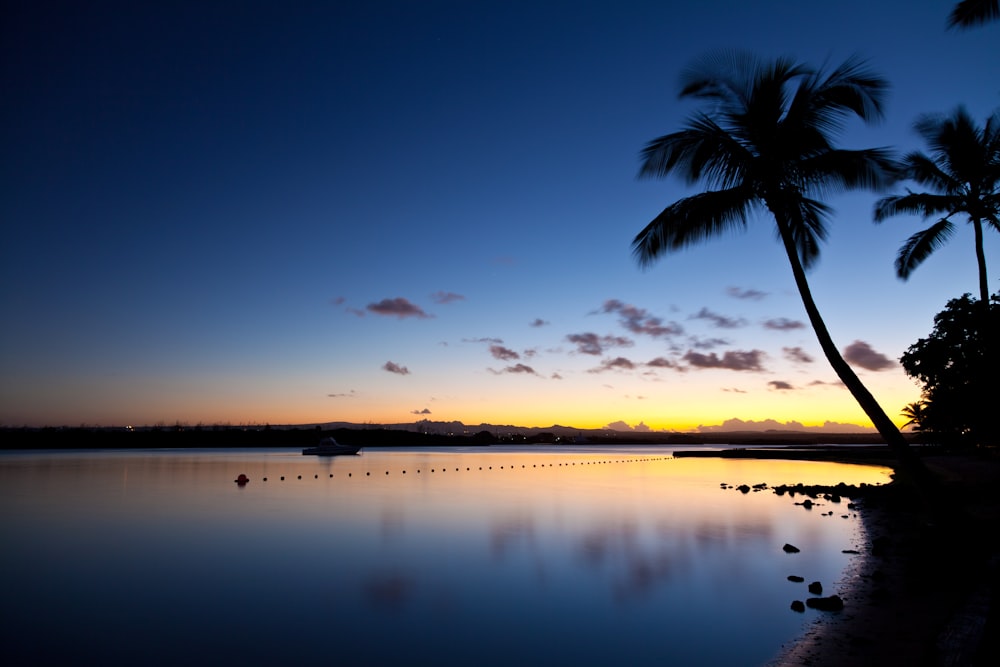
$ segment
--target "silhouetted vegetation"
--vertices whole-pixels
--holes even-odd
[[[948,27],[969,28],[1000,19],[1000,0],[963,0],[954,7],[948,18]]]
[[[899,214],[917,214],[925,217],[942,216],[928,228],[910,236],[899,251],[896,260],[897,275],[904,279],[955,232],[955,225],[950,219],[957,214],[965,215],[974,228],[975,247],[979,276],[980,302],[984,309],[988,306],[989,296],[984,241],[984,225],[1000,232],[1000,112],[994,113],[982,128],[978,127],[963,107],[959,107],[949,116],[926,114],[917,119],[915,127],[931,149],[931,156],[917,152],[909,153],[898,166],[898,173],[903,178],[912,180],[932,191],[884,197],[875,206],[875,221],[880,222],[891,216]]]
[[[712,189],[677,201],[666,208],[635,237],[632,248],[640,264],[647,265],[666,254],[733,230],[745,228],[752,214],[763,211],[773,218],[804,306],[821,347],[831,366],[905,466],[922,469],[905,439],[835,346],[811,293],[805,272],[818,257],[831,209],[816,197],[835,190],[876,189],[886,184],[892,164],[887,149],[848,150],[835,148],[832,135],[850,115],[869,123],[880,118],[887,82],[856,60],[848,60],[828,74],[786,58],[765,62],[744,53],[724,53],[703,61],[683,74],[681,96],[705,101],[705,109],[693,115],[682,130],[650,141],[642,152],[641,177],[680,176],[690,183],[703,182]]]
[[[907,374],[922,383],[922,400],[919,418],[921,432],[934,434],[937,440],[953,446],[970,447],[997,444],[997,430],[993,413],[996,408],[996,379],[1000,374],[995,338],[988,335],[987,331],[1000,331],[1000,294],[993,296],[988,313],[988,320],[984,320],[978,302],[967,294],[959,298],[950,300],[945,309],[934,317],[934,329],[928,337],[920,339],[908,348],[900,360]]]

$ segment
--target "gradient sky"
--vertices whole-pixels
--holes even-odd
[[[715,48],[738,48],[822,65],[859,53],[892,84],[885,121],[873,128],[849,124],[841,146],[923,148],[911,125],[917,115],[965,105],[980,124],[1000,103],[1000,25],[958,31],[945,29],[952,1],[913,0],[636,2],[539,1],[175,2],[46,2],[5,1],[0,19],[0,166],[5,193],[0,198],[0,425],[395,423],[422,420],[682,430],[795,422],[808,426],[870,425],[818,350],[770,219],[756,219],[748,232],[715,240],[641,270],[631,256],[630,240],[664,206],[695,191],[676,180],[637,180],[638,153],[647,140],[678,129],[695,104],[676,99],[681,68]],[[909,345],[929,332],[948,299],[977,290],[972,230],[963,220],[954,239],[902,283],[894,275],[894,255],[906,237],[926,225],[916,217],[872,224],[873,193],[832,198],[837,215],[810,284],[834,339],[892,418],[920,393],[896,361]],[[986,257],[997,257],[998,237],[989,235]]]

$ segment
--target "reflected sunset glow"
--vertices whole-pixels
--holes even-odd
[[[397,664],[412,655],[435,655],[436,665],[500,665],[567,660],[579,665],[660,665],[667,657],[687,665],[764,664],[812,618],[788,611],[788,603],[807,594],[785,579],[790,573],[821,581],[832,592],[864,537],[857,516],[842,503],[806,510],[770,492],[742,494],[719,484],[885,482],[885,468],[820,463],[671,459],[669,447],[613,448],[368,449],[359,456],[319,459],[288,450],[182,451],[4,454],[0,458],[0,514],[9,548],[0,553],[0,580],[7,595],[1,624],[11,654],[60,660],[84,650],[104,665],[130,664],[135,651],[157,645],[148,664],[172,664],[183,657],[208,661],[230,655],[234,646],[260,660],[315,660],[332,654],[349,663]],[[70,625],[45,623],[56,600]],[[803,549],[792,557],[780,550],[787,541]],[[251,479],[242,488],[232,482],[241,472]],[[329,626],[351,629],[329,638]],[[726,627],[727,642],[718,642],[718,627]]]

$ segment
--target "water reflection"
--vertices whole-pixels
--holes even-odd
[[[287,450],[0,455],[0,513],[7,545],[0,555],[0,581],[5,592],[0,631],[17,664],[73,661],[81,654],[103,664],[183,664],[246,657],[251,663],[328,660],[352,664],[388,665],[423,659],[446,664],[762,664],[809,619],[787,611],[790,600],[806,596],[785,578],[796,573],[831,590],[859,542],[857,518],[821,506],[808,513],[787,497],[720,489],[720,484],[886,482],[885,469],[842,465],[669,458],[669,449],[488,449],[480,450],[367,450],[363,456],[318,459]],[[786,541],[803,549],[792,557],[780,551]],[[251,480],[242,487],[233,482],[241,472]]]

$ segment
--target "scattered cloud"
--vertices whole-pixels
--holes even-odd
[[[464,300],[466,298],[462,295],[451,292],[438,291],[432,294],[431,298],[435,303],[443,305],[458,301]]]
[[[736,388],[723,388],[722,391],[724,392],[731,393],[746,394],[747,392],[748,391],[742,389]]]
[[[692,337],[690,340],[690,345],[698,349],[710,350],[722,346],[728,345],[731,343],[727,339],[717,338],[700,338]]]
[[[431,317],[418,306],[401,297],[390,299],[384,299],[377,303],[370,304],[365,308],[370,312],[385,316],[394,316],[401,319],[409,317],[426,318]]]
[[[850,363],[871,371],[880,371],[890,369],[896,367],[896,363],[881,353],[876,351],[867,343],[860,340],[856,340],[844,349],[844,359]]]
[[[617,347],[629,347],[634,344],[629,338],[614,336],[600,336],[594,333],[588,332],[579,334],[570,334],[566,336],[567,340],[576,345],[579,353],[597,356],[601,355],[606,348]]]
[[[346,298],[342,296],[338,296],[330,299],[331,305],[339,306],[346,302]]]
[[[633,362],[623,357],[615,357],[617,358],[604,360],[603,359],[599,367],[587,371],[590,373],[599,373],[612,370],[634,370],[636,366]]]
[[[783,347],[782,350],[786,358],[797,363],[811,363],[815,360],[800,347]]]
[[[327,394],[327,397],[334,398],[352,398],[356,396],[354,389],[346,393],[331,393]]]
[[[429,415],[433,413],[427,408],[423,408],[425,409],[421,409],[413,410],[412,409],[411,414],[418,415]]]
[[[753,289],[746,289],[733,286],[729,286],[726,291],[728,295],[736,299],[751,300],[763,300],[768,294],[765,292]]]
[[[407,375],[411,373],[408,368],[395,363],[396,362],[388,361],[382,366],[382,369],[387,371],[393,373],[401,375]]]
[[[503,374],[522,374],[539,375],[532,367],[519,363],[515,365],[506,367],[499,371],[493,369],[489,369],[491,373],[498,375]]]
[[[749,420],[745,421],[737,418],[724,421],[721,425],[699,425],[696,430],[700,432],[749,431],[792,431],[830,433],[850,433],[873,432],[874,427],[854,424],[827,421],[821,426],[808,427],[797,421],[780,422],[773,419],[767,419],[760,421]]]
[[[520,359],[520,355],[515,351],[498,344],[490,345],[489,351],[494,358],[505,361],[515,360]]]
[[[619,431],[642,432],[652,432],[652,428],[642,422],[641,422],[633,427],[623,420],[608,423],[604,428],[610,430]]]
[[[795,388],[790,383],[783,381],[776,380],[768,382],[768,386],[772,389],[777,390],[792,390]]]
[[[616,299],[611,299],[604,302],[600,312],[607,313],[615,313],[619,315],[621,324],[629,331],[638,335],[647,335],[655,338],[683,334],[683,328],[675,323],[664,325],[661,319],[650,314],[644,309],[624,303]]]
[[[657,357],[646,363],[646,366],[657,368],[677,368],[677,364],[670,360],[663,357]]]
[[[498,345],[503,343],[503,340],[499,338],[494,338],[482,337],[480,338],[466,338],[462,339],[462,343],[477,343],[496,344]]]
[[[531,327],[538,328],[549,325],[549,322],[540,318],[537,318],[530,323]]]
[[[787,318],[772,318],[763,323],[764,328],[777,331],[787,331],[805,328],[805,323],[797,320],[791,320]]]
[[[718,328],[732,329],[742,327],[746,325],[746,321],[741,318],[733,318],[716,313],[704,307],[699,312],[689,318],[691,319],[703,319],[711,321]]]
[[[718,368],[739,371],[764,371],[762,364],[765,353],[759,349],[749,351],[727,351],[720,357],[715,353],[706,354],[690,351],[682,358],[691,365],[698,368]]]

